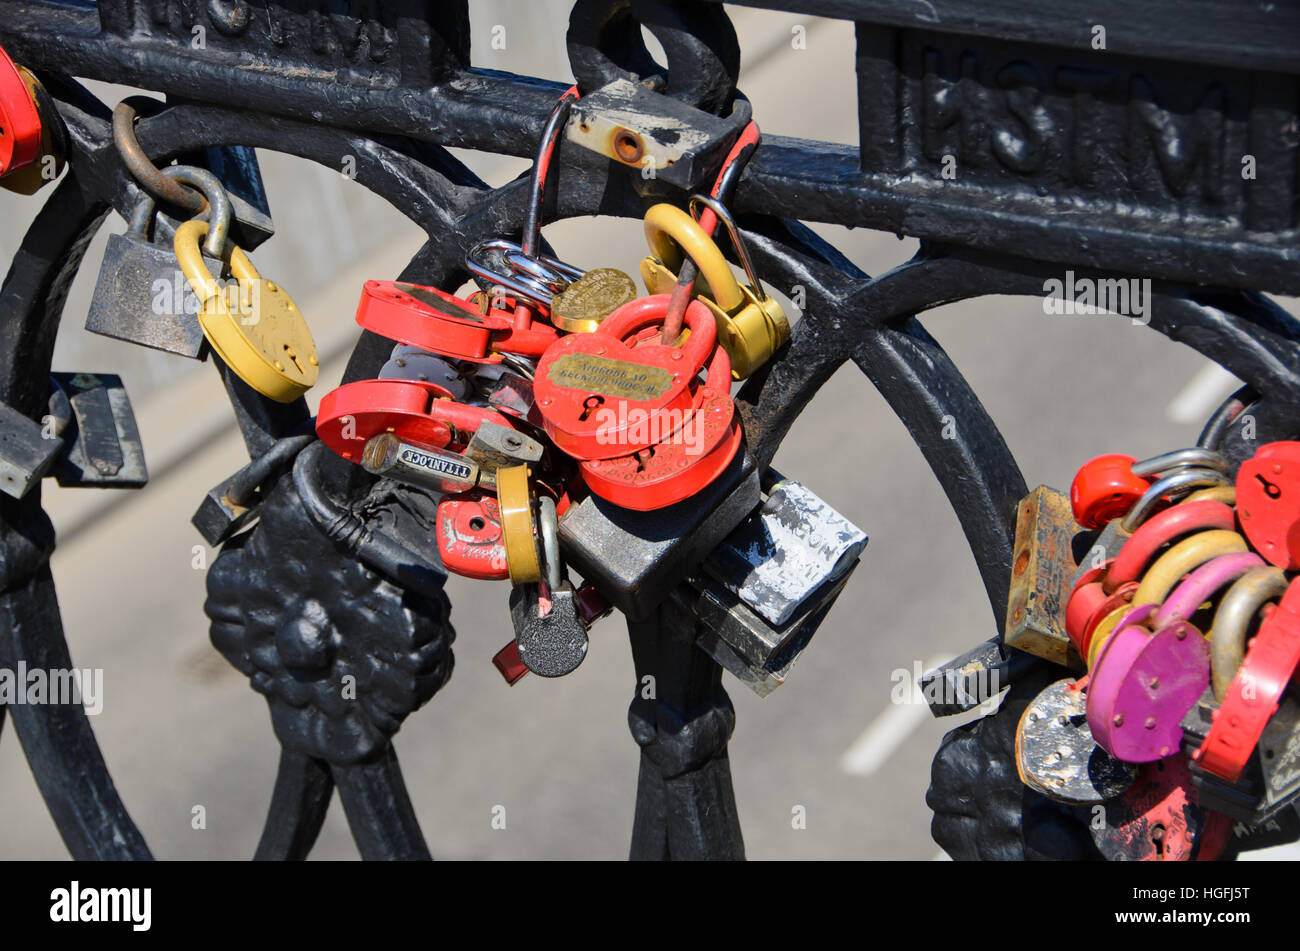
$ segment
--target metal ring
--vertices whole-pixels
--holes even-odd
[[[1143,494],[1121,521],[1120,528],[1131,535],[1145,519],[1160,499],[1167,495],[1176,496],[1195,489],[1232,484],[1232,480],[1224,473],[1210,469],[1198,468],[1184,468],[1176,471],[1158,480]]]
[[[563,580],[563,567],[560,556],[558,533],[558,517],[554,500],[546,496],[539,498],[538,531],[542,546],[544,571],[547,585],[553,591],[559,588]]]
[[[1229,466],[1228,462],[1222,454],[1215,450],[1202,447],[1180,449],[1161,454],[1133,464],[1131,468],[1134,475],[1144,478],[1148,476],[1169,474],[1177,470],[1192,467],[1208,469],[1227,473]]]
[[[491,239],[474,245],[466,257],[466,265],[481,288],[488,293],[495,286],[501,286],[509,295],[529,302],[548,312],[555,293],[548,284],[510,265],[509,255],[521,255],[527,259],[519,245],[503,239]],[[551,272],[546,276],[573,274],[575,280],[584,272],[554,258],[544,255],[530,260],[529,270],[537,270],[539,264]]]

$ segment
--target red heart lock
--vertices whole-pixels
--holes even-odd
[[[742,431],[730,396],[731,362],[726,352],[718,347],[711,362],[705,385],[697,390],[694,410],[683,426],[659,442],[634,454],[610,459],[585,461],[580,464],[584,480],[592,492],[622,507],[640,511],[648,511],[666,507],[694,495],[719,476],[735,456],[742,442]]]
[[[1245,461],[1239,466],[1236,485],[1236,509],[1243,531],[1256,551],[1270,563],[1285,570],[1300,570],[1300,441],[1281,441],[1262,446],[1251,459]]]
[[[654,444],[659,437],[681,428],[694,410],[698,374],[715,351],[716,326],[712,313],[699,300],[689,303],[684,319],[691,333],[682,347],[646,342],[631,347],[624,339],[648,328],[661,325],[667,312],[669,295],[661,294],[634,300],[614,311],[595,332],[566,335],[549,348],[539,361],[533,386],[546,431],[558,448],[581,461],[631,455]],[[646,438],[631,438],[641,430]]]
[[[436,519],[437,546],[444,566],[450,571],[471,578],[485,580],[499,580],[508,577],[507,557],[498,502],[495,495],[480,489],[444,497],[439,503]]]
[[[506,417],[491,410],[455,402],[444,388],[426,381],[384,379],[358,381],[336,388],[322,398],[316,424],[317,435],[335,453],[353,462],[360,462],[369,438],[390,431],[405,441],[440,448],[463,446],[474,431],[485,421],[511,426]]]

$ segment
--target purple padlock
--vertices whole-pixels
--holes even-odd
[[[1137,623],[1115,632],[1094,667],[1088,687],[1087,714],[1089,726],[1097,743],[1115,758],[1132,763],[1154,762],[1178,751],[1182,736],[1180,722],[1209,684],[1209,647],[1200,631],[1183,619],[1160,628],[1154,635]]]
[[[1263,566],[1266,562],[1258,555],[1251,552],[1238,552],[1218,556],[1208,561],[1193,571],[1179,584],[1158,609],[1150,625],[1152,629],[1158,630],[1177,620],[1189,618],[1212,595],[1253,568]]]

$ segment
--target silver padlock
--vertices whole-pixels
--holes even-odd
[[[207,358],[206,341],[198,321],[200,305],[182,272],[170,241],[159,243],[150,239],[156,208],[153,198],[146,194],[133,207],[127,234],[110,236],[84,327],[92,332],[198,360]],[[172,166],[162,171],[173,179],[202,184],[209,201],[212,226],[203,252],[212,274],[222,274],[221,252],[231,221],[231,204],[218,179],[206,170],[185,166]]]

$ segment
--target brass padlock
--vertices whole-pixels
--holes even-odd
[[[637,297],[635,283],[627,274],[615,268],[597,268],[586,272],[552,299],[550,320],[554,326],[567,332],[591,332],[597,329],[604,318]]]
[[[650,295],[672,292],[685,254],[695,262],[700,273],[696,280],[696,294],[715,316],[718,341],[731,359],[733,380],[746,379],[790,338],[790,324],[778,301],[767,295],[755,273],[747,251],[730,214],[719,201],[696,194],[690,200],[692,212],[699,203],[710,208],[727,229],[750,284],[744,287],[736,280],[721,250],[692,215],[669,203],[654,205],[645,215],[645,232],[652,254],[641,262],[640,272]]]
[[[208,232],[207,222],[192,219],[176,230],[174,248],[182,272],[201,303],[199,323],[214,352],[246,383],[260,393],[278,402],[289,403],[301,396],[316,382],[319,372],[317,351],[306,321],[288,294],[278,285],[262,278],[241,248],[228,245],[223,258],[228,258],[230,271],[238,281],[238,286],[223,290],[204,263],[199,242]]]
[[[530,482],[532,471],[528,465],[517,465],[498,469],[495,478],[509,577],[512,584],[518,585],[542,580],[544,571],[538,547],[538,523],[534,510],[534,498]]]

